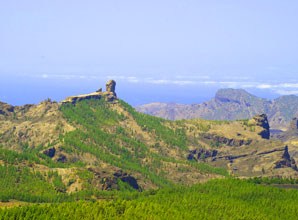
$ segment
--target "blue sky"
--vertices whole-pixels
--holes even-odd
[[[148,1],[128,0],[124,1],[78,0],[21,0],[0,1],[0,100],[14,104],[37,103],[48,97],[59,101],[67,96],[93,91],[100,87],[104,87],[105,81],[113,77],[117,82],[117,92],[119,96],[134,105],[155,101],[194,103],[204,101],[212,97],[218,88],[232,87],[245,89],[257,95],[268,98],[273,98],[281,95],[298,94],[298,30],[297,26],[298,16],[298,0],[252,0],[248,1],[230,0],[210,0],[206,1],[192,0],[152,0]]]

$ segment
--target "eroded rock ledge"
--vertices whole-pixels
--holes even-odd
[[[115,92],[116,84],[117,83],[113,80],[109,80],[106,84],[106,91],[104,92],[103,93],[101,88],[95,92],[87,94],[85,94],[74,96],[67,97],[66,99],[61,102],[63,104],[70,103],[74,104],[80,101],[85,100],[94,99],[98,99],[105,98],[105,100],[110,101],[110,102],[116,100],[117,100],[117,96]]]
[[[260,114],[262,115],[257,115],[252,118],[249,122],[250,125],[254,125],[260,128],[259,132],[257,133],[264,139],[270,139],[270,128],[267,116],[266,114]]]

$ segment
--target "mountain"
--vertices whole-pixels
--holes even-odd
[[[286,144],[280,140],[271,140],[268,120],[265,114],[255,116],[248,120],[230,121],[210,121],[201,119],[178,121],[171,121],[138,112],[124,101],[117,98],[115,90],[116,82],[112,80],[107,83],[105,93],[100,89],[93,93],[69,97],[60,103],[54,102],[48,99],[37,105],[14,106],[4,103],[0,104],[0,199],[4,201],[12,199],[24,201],[38,202],[67,201],[85,198],[100,198],[104,192],[114,190],[135,190],[139,191],[177,185],[191,185],[216,178],[223,178],[227,176],[234,176],[246,178],[259,176],[270,177],[286,177],[297,178],[298,174],[296,162],[297,158],[291,155],[297,150],[296,145]],[[239,96],[226,95],[233,90],[218,93],[213,104],[226,103],[234,103],[235,108],[246,103],[254,101],[257,105],[250,108],[257,110],[263,101],[244,92]],[[229,100],[224,100],[225,96],[230,96]]]
[[[153,103],[137,106],[136,109],[140,112],[160,117],[171,120],[188,119],[201,118],[209,120],[232,120],[247,119],[252,117],[257,114],[267,114],[272,129],[277,129],[284,130],[293,117],[298,116],[298,97],[293,95],[283,96],[273,100],[270,100],[259,98],[249,93],[242,89],[220,89],[216,94],[214,98],[201,104],[195,104],[187,105],[171,103]]]

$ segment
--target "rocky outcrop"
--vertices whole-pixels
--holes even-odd
[[[126,183],[133,188],[137,190],[140,190],[140,188],[135,178],[129,175],[121,170],[120,170],[116,172],[115,172],[111,178],[111,176],[102,178],[102,190],[110,190],[114,189],[119,190],[119,181],[125,182]]]
[[[189,160],[198,160],[205,161],[205,159],[210,158],[215,158],[218,152],[217,150],[210,150],[202,149],[202,148],[200,149],[190,150],[188,155],[187,158]]]
[[[244,146],[239,148],[219,148],[216,156],[212,157],[207,157],[204,161],[217,166],[223,166],[223,164],[226,164],[228,170],[234,175],[240,176],[271,175],[284,175],[297,176],[297,166],[295,161],[290,155],[288,150],[288,146],[284,146],[280,147],[277,146],[273,147],[269,144],[269,145],[261,147],[258,149]],[[267,142],[263,142],[264,144]]]
[[[67,157],[63,154],[58,155],[58,158],[55,160],[58,162],[62,163],[66,163],[67,161]]]
[[[101,99],[103,94],[100,92],[93,92],[95,93],[86,94],[82,95],[74,96],[69,97],[62,101],[62,105],[63,104],[69,103],[74,104],[78,102],[83,100],[96,99]]]
[[[260,114],[262,115],[257,115],[252,118],[249,122],[250,126],[252,126],[254,125],[260,128],[258,134],[264,139],[270,139],[270,128],[267,116],[266,114]]]
[[[136,179],[132,176],[129,175],[121,170],[118,171],[114,173],[114,177],[115,177],[126,183],[132,187],[133,188],[137,190],[141,189],[140,188],[138,184]]]
[[[220,146],[224,145],[229,146],[236,146],[238,147],[243,145],[247,145],[251,144],[252,140],[238,139],[229,138],[221,136],[216,135],[216,134],[207,133],[200,135],[203,136],[201,137],[210,141],[210,145]]]
[[[116,86],[116,82],[113,80],[109,80],[106,84],[106,92],[103,94],[105,95],[105,99],[110,102],[114,101],[116,98],[117,100],[117,96],[115,90]]]
[[[288,146],[285,146],[284,151],[284,152],[281,159],[275,163],[275,169],[287,167],[290,167],[297,171],[298,170],[297,167],[296,163],[294,159],[290,157],[290,155],[288,151]]]
[[[53,148],[49,148],[49,149],[43,151],[43,155],[44,154],[49,157],[52,158],[55,156],[56,150],[54,146]]]
[[[106,84],[106,92],[110,92],[116,94],[115,91],[116,86],[116,82],[113,80],[109,80]]]
[[[14,111],[14,106],[10,105],[6,103],[0,102],[0,115],[8,116],[11,115]]]
[[[99,99],[104,98],[108,101],[111,102],[117,99],[117,96],[115,92],[116,84],[117,83],[113,80],[111,80],[107,82],[106,87],[106,92],[102,92],[102,90],[101,88],[97,90],[98,91],[92,93],[75,96],[71,96],[67,98],[60,103],[65,104],[69,103],[74,104],[80,101],[84,100],[95,99]]]
[[[91,167],[87,169],[94,174],[93,184],[97,185],[101,190],[118,190],[120,189],[119,185],[119,181],[125,182],[126,183],[131,187],[136,190],[137,190],[141,191],[141,187],[138,184],[137,179],[132,176],[121,170],[117,170],[112,173],[97,169],[98,168],[91,168]]]
[[[218,156],[215,158],[213,158],[214,162],[216,159],[222,159],[231,161],[237,159],[254,155],[259,156],[268,155],[274,153],[279,152],[283,153],[281,159],[281,160],[276,162],[276,166],[275,168],[287,167],[291,167],[296,170],[297,169],[295,161],[290,156],[288,150],[288,146],[286,146],[284,147],[271,149],[271,150],[259,152],[255,151],[248,154],[230,155],[222,155]]]

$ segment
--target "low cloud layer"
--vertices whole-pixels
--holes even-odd
[[[123,81],[127,83],[139,83],[157,85],[163,85],[192,86],[200,85],[217,87],[222,88],[232,88],[255,89],[267,90],[273,92],[280,95],[298,95],[298,81],[292,80],[289,82],[284,82],[280,83],[276,82],[264,81],[259,82],[249,77],[226,77],[224,76],[220,79],[215,80],[211,77],[207,75],[195,75],[193,76],[189,75],[185,75],[170,76],[158,78],[148,77],[131,76],[123,75],[111,74],[107,75],[99,74],[88,75],[80,74],[41,74],[33,76],[47,80],[48,79],[73,80],[104,80],[113,79],[119,81]]]

